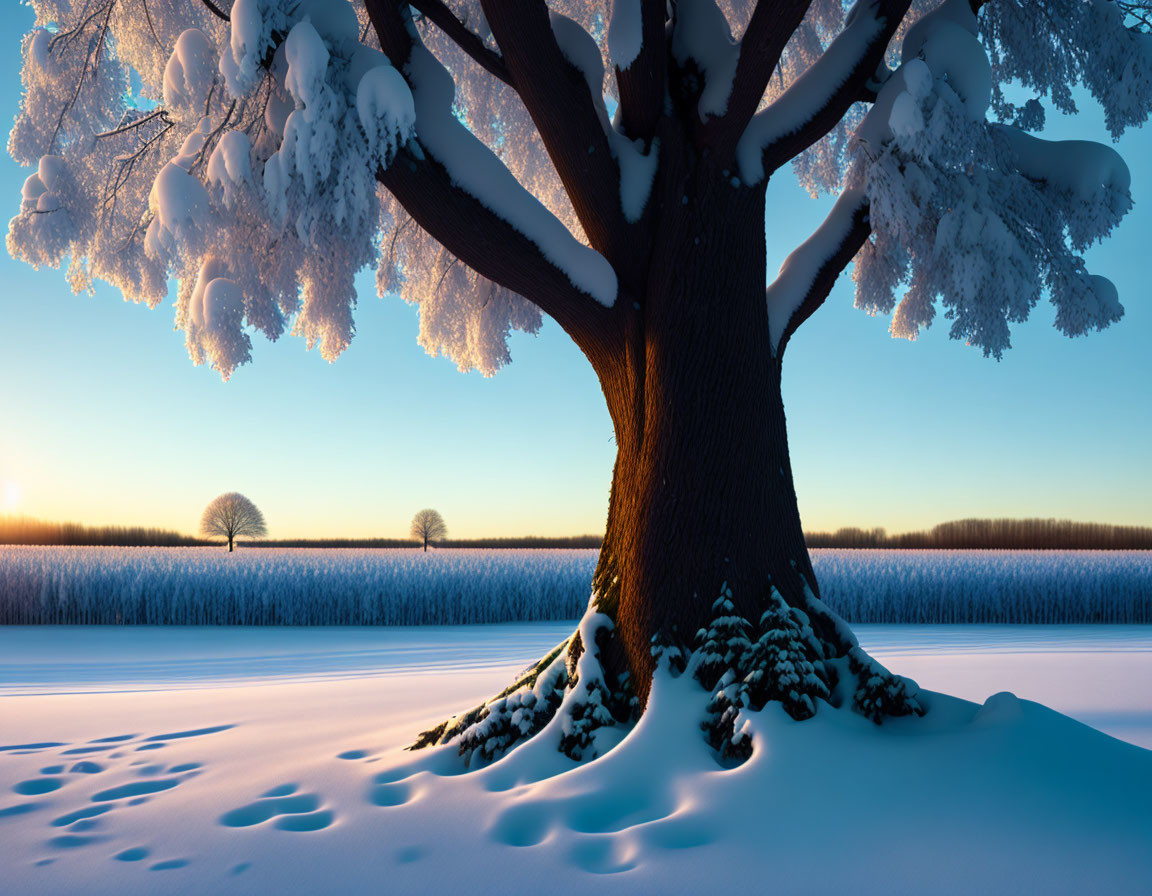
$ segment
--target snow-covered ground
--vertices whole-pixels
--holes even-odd
[[[874,726],[854,714],[823,708],[814,720],[796,724],[771,706],[753,719],[756,754],[737,770],[719,769],[695,727],[704,693],[685,679],[659,679],[649,714],[618,747],[584,767],[529,744],[483,772],[456,776],[452,752],[400,753],[419,729],[496,692],[514,673],[571,632],[572,622],[416,629],[0,628],[0,891],[7,893],[233,893],[586,892],[698,892],[720,888],[759,892],[1148,893],[1152,887],[1152,755],[1027,701],[1036,700],[1131,744],[1152,747],[1152,627],[856,627],[863,645],[895,671],[965,700],[932,695],[929,717]],[[985,697],[1008,689],[1023,699]]]

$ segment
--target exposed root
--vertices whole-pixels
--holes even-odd
[[[410,749],[454,743],[468,767],[490,763],[505,754],[512,746],[535,735],[557,716],[560,726],[559,750],[577,761],[595,758],[594,733],[601,728],[635,721],[639,705],[627,676],[614,677],[607,674],[601,656],[607,642],[614,637],[612,620],[595,610],[593,600],[574,635],[560,644],[531,669],[493,699],[420,735]]]
[[[849,628],[805,586],[805,609],[790,606],[771,585],[757,627],[735,612],[731,591],[725,583],[712,607],[713,620],[697,633],[694,652],[664,631],[652,638],[652,653],[659,667],[666,667],[675,675],[688,671],[711,696],[700,728],[723,762],[741,762],[752,754],[746,711],[759,711],[767,702],[778,701],[793,719],[802,720],[815,716],[822,701],[838,706],[845,703],[879,725],[886,716],[923,715],[914,683],[892,674],[860,648]],[[597,757],[597,731],[614,726],[631,726],[639,716],[639,702],[627,673],[613,674],[610,670],[621,664],[604,662],[619,647],[611,618],[598,611],[595,594],[577,630],[493,699],[420,735],[410,749],[454,744],[467,767],[479,767],[497,760],[515,745],[548,729],[560,752],[579,762]]]
[[[559,661],[559,669],[566,672],[562,656],[573,640],[574,635],[555,647],[531,668],[491,700],[457,716],[448,719],[439,725],[420,734],[416,740],[408,749],[413,750],[450,743],[454,738],[461,737],[471,728],[490,715],[492,711],[503,712],[508,708],[507,699],[516,694],[517,710],[524,700],[524,695],[536,693],[538,684],[543,676],[545,686],[542,690],[549,695],[558,685],[561,689],[566,682],[553,680],[550,674]],[[536,704],[534,699],[528,711]]]

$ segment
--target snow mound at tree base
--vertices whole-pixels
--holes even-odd
[[[1001,692],[980,705],[924,691],[930,710],[925,718],[892,719],[879,727],[851,712],[822,705],[814,719],[796,723],[775,703],[745,715],[754,746],[752,758],[735,768],[721,768],[700,732],[704,695],[696,681],[664,676],[656,681],[648,711],[619,744],[601,743],[601,758],[577,766],[543,739],[528,742],[484,770],[459,775],[460,761],[450,745],[376,775],[377,798],[411,836],[420,828],[430,837],[446,837],[469,856],[459,869],[429,868],[427,881],[467,884],[465,870],[482,865],[514,893],[546,878],[550,892],[583,892],[590,872],[602,891],[706,892],[716,888],[762,886],[777,892],[954,893],[1144,893],[1152,883],[1152,753],[1110,737],[1037,704]]]

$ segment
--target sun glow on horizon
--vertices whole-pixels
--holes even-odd
[[[10,512],[20,507],[22,495],[20,484],[16,480],[10,479],[5,479],[0,487],[0,511],[5,512]]]

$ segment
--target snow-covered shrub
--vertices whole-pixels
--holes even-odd
[[[923,715],[924,711],[917,699],[918,688],[913,681],[893,674],[857,646],[848,653],[849,669],[856,679],[857,683],[852,702],[854,709],[878,724],[887,716],[912,714]]]
[[[772,699],[780,702],[794,719],[809,718],[816,713],[815,699],[828,699],[829,689],[824,678],[811,661],[814,634],[804,614],[786,604],[773,586],[770,597],[771,607],[763,613],[760,622],[760,636],[750,649],[747,665],[749,669],[744,681],[753,705],[760,706]]]
[[[725,582],[721,587],[721,593],[712,606],[713,618],[707,629],[701,629],[697,634],[698,665],[696,671],[698,680],[708,689],[716,687],[726,672],[739,668],[751,646],[748,621],[735,613],[731,588]]]

